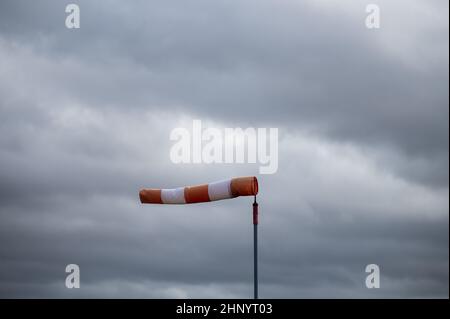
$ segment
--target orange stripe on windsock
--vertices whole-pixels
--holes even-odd
[[[234,197],[239,196],[252,196],[257,194],[258,192],[258,183],[256,177],[240,177],[238,178],[233,178],[231,181],[231,192]]]
[[[205,202],[234,198],[240,196],[252,196],[258,194],[258,183],[256,177],[239,177],[206,184],[194,186],[183,187],[172,189],[142,189],[139,194],[141,203],[176,204],[185,204]]]
[[[161,189],[144,189],[139,192],[139,194],[141,203],[155,203],[162,204],[161,193]]]
[[[185,187],[184,192],[185,199],[186,203],[194,203],[205,202],[209,202],[210,200],[208,193],[208,184],[204,184],[204,185]]]

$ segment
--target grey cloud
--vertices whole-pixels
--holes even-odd
[[[98,107],[147,108],[162,105],[176,113],[186,108],[198,116],[219,117],[241,125],[260,123],[313,130],[332,139],[380,147],[392,147],[406,159],[429,162],[424,173],[405,172],[401,167],[392,167],[404,178],[441,187],[448,184],[448,152],[444,150],[448,144],[448,56],[441,53],[446,47],[438,44],[448,42],[448,28],[438,19],[434,24],[425,18],[416,26],[417,34],[408,40],[417,48],[430,47],[417,53],[411,52],[409,56],[422,55],[413,68],[378,43],[390,40],[392,32],[411,32],[408,17],[397,17],[396,5],[380,4],[386,7],[386,27],[371,33],[362,25],[362,18],[335,14],[332,19],[328,10],[320,11],[310,3],[298,4],[288,1],[282,4],[266,1],[255,6],[251,0],[235,7],[221,2],[213,4],[201,1],[190,5],[169,3],[152,4],[140,2],[133,5],[113,2],[106,4],[80,2],[83,12],[83,28],[76,32],[71,32],[62,27],[61,6],[46,1],[36,8],[35,17],[24,23],[12,18],[14,12],[29,14],[30,6],[5,6],[4,33],[6,37],[24,37],[23,41],[31,41],[38,52],[50,52],[52,59],[60,62],[49,66],[54,76],[43,78],[73,100]],[[418,10],[411,5],[411,14]],[[47,19],[37,19],[44,14]],[[423,36],[424,29],[429,35]]]

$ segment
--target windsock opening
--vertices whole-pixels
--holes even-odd
[[[255,196],[258,192],[258,182],[256,177],[252,176],[250,177],[241,177],[228,179],[207,184],[193,186],[181,187],[173,189],[142,189],[139,193],[141,203],[146,204],[185,204],[205,202],[234,198],[240,196]]]
[[[258,185],[257,178],[255,177],[241,177],[237,178],[233,178],[231,181],[231,191],[233,195],[233,196],[237,197],[238,196],[252,196],[257,194],[258,192]]]

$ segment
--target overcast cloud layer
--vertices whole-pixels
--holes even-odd
[[[71,31],[64,26],[66,3],[59,1],[0,1],[0,297],[99,297],[180,298],[252,297],[252,245],[251,200],[246,198],[180,207],[140,205],[137,194],[141,187],[175,187],[243,175],[257,175],[260,182],[260,296],[264,298],[350,298],[449,297],[449,94],[449,33],[448,0],[349,1],[301,0],[265,1],[75,1],[81,8],[81,29]],[[275,175],[258,175],[258,164],[175,165],[169,160],[170,132],[175,127],[192,127],[192,119],[201,119],[206,127],[277,127],[279,131],[279,169]],[[381,29],[371,31],[365,27],[365,6],[374,1],[381,7]],[[81,267],[81,289],[65,288],[65,265],[74,263]],[[366,264],[377,263],[381,270],[381,289],[365,288]]]

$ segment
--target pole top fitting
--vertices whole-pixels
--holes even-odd
[[[258,203],[256,201],[256,194],[254,198],[253,209],[253,223],[254,225],[258,225]]]

